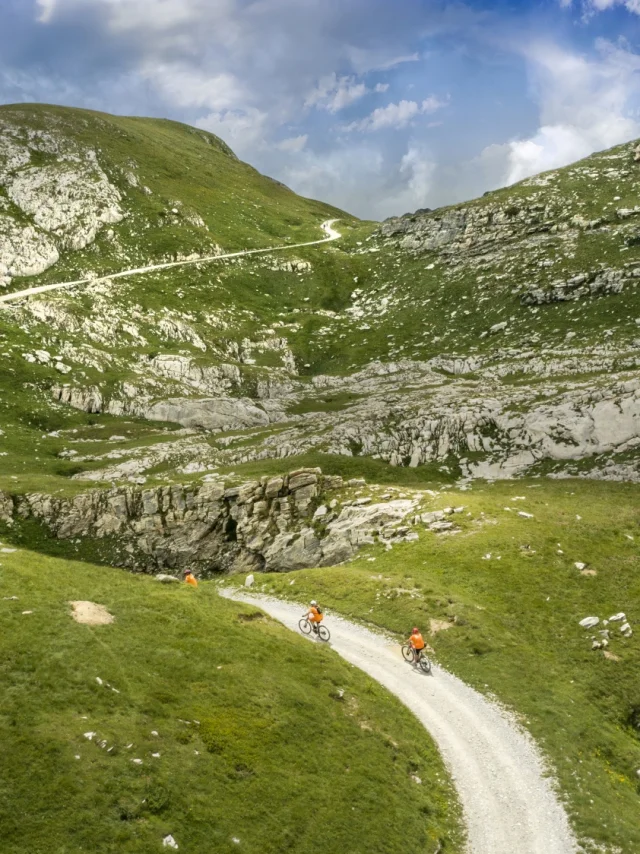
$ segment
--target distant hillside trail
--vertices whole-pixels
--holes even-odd
[[[44,285],[7,294],[0,296],[0,304],[22,299],[34,295],[60,289],[64,289],[86,284],[94,284],[146,273],[162,270],[260,254],[265,254],[323,244],[339,239],[342,235],[331,227],[337,220],[333,219],[322,222],[321,227],[327,236],[322,239],[296,244],[257,249],[244,250],[232,253],[208,256],[196,259],[171,262],[130,269],[97,278],[88,278],[67,282]]]
[[[416,716],[435,740],[457,787],[467,828],[469,854],[573,854],[580,850],[572,834],[566,814],[559,801],[535,744],[499,707],[446,671],[434,666],[434,676],[426,676],[403,661],[398,644],[333,614],[329,614],[330,646],[345,659],[367,673],[399,698]],[[256,605],[295,632],[303,606],[224,587],[220,592],[227,598]]]

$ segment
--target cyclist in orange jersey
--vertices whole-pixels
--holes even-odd
[[[311,600],[309,609],[306,616],[312,626],[313,631],[317,634],[319,625],[323,618],[323,613],[316,600]]]
[[[185,568],[184,573],[184,582],[192,587],[197,588],[198,586],[198,582],[191,570]]]
[[[414,664],[418,664],[421,654],[425,647],[425,642],[418,628],[414,627],[408,642],[412,649],[414,657]]]

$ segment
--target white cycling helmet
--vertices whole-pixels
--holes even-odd
[[[310,604],[311,606],[315,606],[317,605],[317,601],[315,600],[311,600]]]

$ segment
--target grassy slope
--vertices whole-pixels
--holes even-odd
[[[433,508],[465,504],[465,514],[458,515],[463,531],[455,536],[437,536],[425,532],[417,543],[394,547],[390,553],[374,547],[346,566],[297,572],[294,588],[281,576],[262,576],[265,589],[286,597],[318,597],[326,606],[403,635],[414,623],[426,627],[432,618],[452,625],[431,639],[439,661],[481,691],[493,694],[516,710],[556,768],[576,828],[580,835],[629,854],[640,850],[640,830],[637,819],[640,759],[640,636],[637,632],[640,596],[640,519],[634,486],[618,484],[528,481],[475,486],[470,492],[443,492],[433,501]],[[614,661],[591,649],[592,635],[577,625],[584,616],[595,615],[602,619],[623,610],[637,630],[629,641],[620,636],[619,623],[613,623],[609,651],[619,658]],[[581,575],[574,562],[585,562],[597,575]],[[533,520],[517,516],[520,509],[533,514]]]
[[[26,129],[53,133],[64,137],[68,144],[82,150],[97,150],[100,165],[123,196],[123,206],[129,215],[122,223],[112,226],[116,239],[111,241],[103,230],[95,243],[80,252],[66,252],[59,263],[41,276],[13,282],[13,289],[72,277],[86,269],[107,273],[122,268],[127,257],[136,262],[173,257],[178,253],[198,252],[214,241],[229,251],[317,239],[319,222],[331,216],[347,216],[342,212],[324,203],[304,199],[236,158],[222,141],[208,132],[168,120],[120,117],[97,112],[45,105],[0,106],[0,118]],[[196,227],[186,219],[192,213],[200,214],[207,228]],[[132,187],[125,176],[129,171],[136,175],[140,186]],[[175,216],[172,212],[177,202],[180,210]],[[55,162],[51,155],[44,155],[45,160]],[[145,186],[152,191],[150,195],[142,191]]]
[[[147,852],[159,849],[162,837],[172,832],[184,851],[313,852],[320,842],[325,852],[435,852],[441,839],[447,851],[460,851],[459,823],[455,799],[440,760],[418,723],[389,695],[326,648],[315,647],[249,608],[219,599],[213,585],[165,587],[148,578],[20,551],[2,555],[0,574],[0,638],[3,690],[0,700],[0,739],[4,749],[0,777],[0,819],[3,854],[74,854],[78,852]],[[69,615],[68,600],[87,599],[106,605],[117,619],[112,626],[90,627],[76,624]],[[82,736],[91,730],[107,742],[106,749]],[[411,772],[424,779],[421,787],[411,781]],[[120,692],[97,684],[96,676]],[[19,601],[1,600],[17,594]]]

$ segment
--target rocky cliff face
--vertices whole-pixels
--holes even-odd
[[[94,241],[98,232],[106,225],[118,223],[125,217],[121,205],[121,193],[111,183],[100,165],[95,151],[80,148],[71,144],[68,137],[58,132],[34,132],[8,119],[0,120],[0,207],[0,285],[10,285],[12,277],[37,275],[56,263],[62,249],[83,249]]]
[[[387,543],[405,538],[407,527],[398,527],[419,503],[412,498],[373,503],[370,497],[349,500],[340,492],[346,485],[340,477],[323,476],[320,470],[302,469],[283,476],[262,479],[227,488],[217,482],[188,487],[178,485],[144,490],[128,487],[90,491],[66,500],[39,493],[16,497],[0,492],[0,520],[11,527],[19,519],[32,518],[43,522],[58,539],[117,537],[125,547],[124,565],[139,571],[176,571],[188,566],[203,575],[249,569],[279,571],[335,564],[351,558],[363,543],[374,543],[374,536]]]

